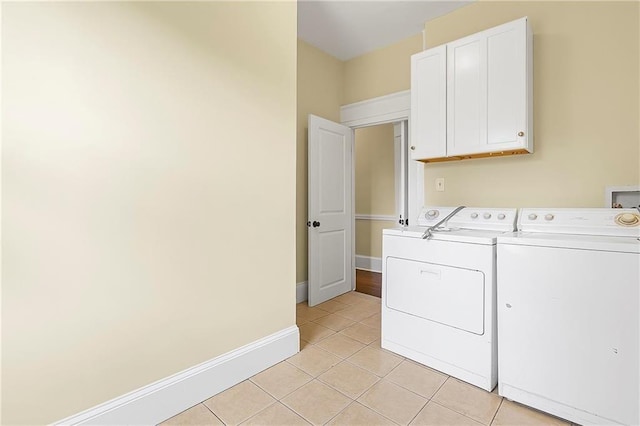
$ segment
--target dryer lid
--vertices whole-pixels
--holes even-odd
[[[512,234],[507,232],[488,230],[479,230],[455,228],[449,228],[446,230],[437,230],[433,231],[432,236],[429,240],[425,240],[425,243],[438,242],[448,242],[465,243],[487,245],[495,245],[499,236]],[[391,235],[409,238],[421,239],[427,227],[412,227],[402,228],[398,227],[396,228],[383,229],[383,235]]]

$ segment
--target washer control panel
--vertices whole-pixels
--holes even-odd
[[[497,230],[507,232],[515,230],[517,214],[517,209],[500,208],[483,208],[465,207],[445,222],[449,228],[479,229],[477,230]],[[454,211],[457,207],[448,207],[426,206],[421,211],[418,221],[418,226],[433,226],[445,218]]]
[[[640,233],[640,211],[636,209],[585,208],[525,208],[520,210],[517,229],[521,231],[592,235],[633,236]]]

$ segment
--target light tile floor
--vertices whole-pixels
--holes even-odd
[[[350,292],[315,307],[308,307],[306,303],[297,304],[297,321],[301,337],[301,349],[300,353],[203,402],[166,421],[162,425],[321,425],[571,425],[569,423],[502,398],[495,392],[490,393],[380,348],[380,299],[360,293]]]

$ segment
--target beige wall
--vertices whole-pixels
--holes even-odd
[[[395,215],[394,130],[393,123],[357,129],[355,133],[355,210],[356,214],[380,215]],[[356,255],[382,257],[381,246],[382,228],[393,227],[396,222],[382,221],[375,221],[364,219],[356,219]]]
[[[355,136],[355,214],[395,215],[395,189],[394,158],[394,128],[393,123],[356,129]]]
[[[639,2],[477,2],[425,24],[428,48],[525,16],[530,18],[534,35],[534,154],[507,158],[495,158],[425,165],[425,194],[428,203],[438,205],[515,206],[571,206],[575,207],[604,206],[604,188],[609,185],[640,185],[639,80]],[[435,192],[435,180],[438,176],[446,179],[446,192]]]
[[[383,229],[387,228],[394,227],[394,223],[388,221],[370,220],[356,220],[356,255],[363,256],[367,256],[381,258],[382,254],[382,235]]]
[[[288,2],[132,3],[17,3],[2,3],[3,128],[2,133],[2,353],[2,424],[40,424],[53,422],[217,356],[294,324],[295,222],[296,4]]]
[[[307,195],[307,151],[308,115],[313,114],[340,123],[340,108],[343,91],[344,63],[301,40],[298,40],[297,52],[297,167],[296,184],[297,188],[296,209],[296,272],[296,282],[303,282],[307,280],[307,215],[308,200]]]
[[[344,75],[344,95],[342,99],[342,104],[347,104],[410,89],[410,55],[422,51],[422,34],[418,33],[414,36],[402,40],[396,43],[350,60],[345,62]]]

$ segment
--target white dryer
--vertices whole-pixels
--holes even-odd
[[[630,209],[536,209],[521,209],[518,225],[519,233],[498,238],[498,298],[499,394],[503,396],[580,424],[619,424],[636,425],[640,423],[639,365],[640,255],[640,212]]]
[[[452,207],[427,207],[422,210],[417,227],[387,229],[383,231],[382,325],[382,347],[489,391],[495,387],[497,380],[497,359],[495,294],[496,282],[496,242],[498,235],[514,231],[517,209],[464,208],[431,234],[431,238],[423,239],[424,231],[454,212]]]

